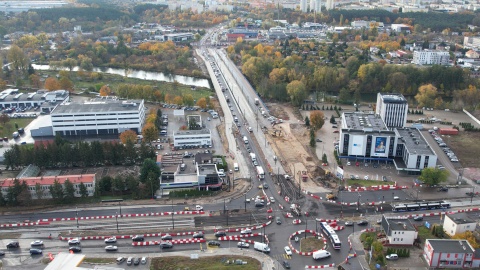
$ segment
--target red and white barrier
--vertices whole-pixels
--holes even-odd
[[[246,229],[257,230],[262,228],[271,224],[272,222],[270,219],[269,221],[260,225],[251,227],[239,228],[234,228],[226,229],[223,231],[230,232],[238,232]]]
[[[172,212],[150,212],[152,213],[131,214],[113,215],[101,216],[79,217],[77,218],[80,220],[86,220],[105,219],[109,219],[118,217],[119,218],[143,217],[156,216],[167,216],[172,215]],[[192,215],[205,214],[205,212],[203,211],[176,211],[178,212],[173,212],[173,215]],[[76,220],[75,216],[70,218],[57,218],[41,219],[40,221],[48,222],[63,221],[74,221]]]
[[[311,266],[307,265],[306,264],[305,269],[318,269],[333,268],[335,267],[335,265],[333,262],[332,264],[325,265],[315,266]]]
[[[171,244],[184,244],[199,243],[203,243],[207,241],[204,239],[178,239],[176,240],[171,240],[169,241],[173,243]]]
[[[111,237],[113,236],[93,236],[73,237],[64,237],[60,236],[58,240],[67,241],[73,239],[79,238],[81,240],[103,240]],[[181,236],[192,235],[196,233],[197,232],[175,232],[177,233],[171,232],[173,233],[165,233],[145,234],[141,235],[141,236],[148,237],[159,237],[169,234],[167,235],[176,236]],[[118,239],[129,239],[134,237],[131,235],[117,235],[119,236],[114,236]]]
[[[301,224],[301,220],[299,219],[294,219],[293,222],[294,225],[297,225]]]
[[[361,232],[372,232],[376,230],[373,228],[369,228],[361,230]]]
[[[51,223],[49,222],[42,222],[38,221],[40,222],[36,222],[20,223],[4,224],[0,224],[0,228],[5,228],[22,227],[32,226],[43,225],[48,225]]]
[[[370,191],[389,190],[395,190],[408,189],[408,186],[398,186],[395,184],[393,185],[384,185],[365,187],[356,187],[348,186],[346,190],[350,192],[355,192]]]
[[[301,252],[295,249],[291,243],[291,239],[298,235],[305,233],[305,232],[308,233],[312,234],[314,236],[320,236],[322,235],[312,230],[300,230],[295,232],[289,237],[289,239],[288,244],[290,248],[294,253],[304,256],[312,256],[314,251],[310,252]],[[327,241],[326,238],[322,236],[322,239],[324,243],[324,245],[323,249],[325,249],[327,245]]]
[[[339,220],[337,219],[324,219],[316,218],[316,221],[319,222],[335,223],[339,222]]]

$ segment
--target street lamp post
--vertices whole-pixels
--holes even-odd
[[[361,210],[360,209],[360,199],[361,195],[359,194],[358,193],[357,206],[357,211]]]
[[[246,211],[246,207],[247,203],[246,199],[247,193],[245,193],[244,207],[245,213]]]
[[[122,215],[122,211],[120,201],[119,202],[119,207],[120,217]]]
[[[174,213],[173,204],[173,200],[172,198],[171,203],[172,213],[171,211],[172,219],[172,225],[173,229],[175,229],[174,224]]]
[[[475,191],[475,187],[472,187],[472,193],[470,197],[471,197],[471,199],[470,203],[472,204],[473,202],[473,198],[475,194],[474,191]]]
[[[307,235],[307,228],[308,220],[306,216],[305,218],[305,238],[303,239],[306,239]]]
[[[76,216],[77,230],[79,228],[79,224],[78,213],[78,209],[76,206]]]
[[[117,211],[115,214],[116,220],[116,222],[117,234],[119,231],[118,216],[118,215]]]
[[[420,191],[420,190],[417,189],[416,201],[418,201],[418,195]]]

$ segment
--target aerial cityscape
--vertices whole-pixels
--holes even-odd
[[[0,1],[0,39],[2,67],[0,76],[0,269],[58,270],[109,269],[240,269],[244,270],[307,269],[480,269],[479,189],[480,179],[480,15],[477,1],[383,1],[292,0],[272,1],[72,0]]]

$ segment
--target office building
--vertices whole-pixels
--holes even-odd
[[[63,102],[69,98],[69,92],[65,90],[48,91],[46,90],[39,90],[35,92],[27,93],[21,93],[16,89],[7,89],[0,92],[0,107],[5,108],[9,108],[13,107],[20,108],[37,107],[41,107],[41,111],[50,112],[54,107]]]
[[[376,110],[376,114],[380,116],[385,124],[388,128],[397,127],[404,127],[406,123],[408,111],[408,103],[404,96],[400,94],[396,94],[390,93],[389,94],[383,93],[378,93],[377,96]]]
[[[414,51],[412,63],[414,64],[421,65],[449,65],[450,57],[450,52],[446,51],[422,50],[424,51]]]
[[[173,134],[174,147],[178,148],[183,147],[211,147],[212,145],[211,131],[207,129],[203,129],[201,130],[183,130],[175,131]]]
[[[413,245],[418,236],[418,232],[409,219],[399,219],[387,218],[383,214],[381,226],[388,240],[388,245]]]

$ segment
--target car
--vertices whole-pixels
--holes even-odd
[[[415,221],[422,221],[423,220],[423,216],[416,216],[412,219]]]
[[[365,177],[364,175],[364,180],[368,180],[369,178],[369,176],[367,174]]]
[[[71,245],[80,245],[81,243],[79,238],[74,238],[69,240],[68,239],[68,244]]]
[[[389,181],[388,180],[386,176],[382,176],[382,180],[385,182]]]
[[[250,197],[249,199],[248,197],[245,201],[245,202],[250,203],[251,201]]]
[[[269,185],[268,187],[268,184],[265,183],[263,186],[264,189],[268,189]]]
[[[104,240],[105,243],[116,243],[117,241],[116,237],[114,236],[111,237]]]
[[[358,180],[359,180],[359,175],[355,175],[355,179]]]
[[[258,162],[257,161],[253,161],[254,166],[258,166]]]
[[[238,242],[237,245],[237,247],[242,248],[249,248],[250,245],[248,243],[244,242]]]
[[[4,251],[0,251],[0,256],[4,256],[5,254],[5,252]]]
[[[448,188],[446,187],[441,187],[437,190],[440,192],[440,191],[443,192],[448,192]]]
[[[354,224],[354,222],[352,221],[346,221],[345,224],[345,226],[353,226]]]
[[[400,200],[400,197],[396,196],[394,196],[393,199],[396,200]]]
[[[73,246],[69,248],[69,251],[74,253],[78,253],[82,251],[81,247],[77,246]]]
[[[133,242],[143,242],[144,240],[144,236],[139,235],[135,235],[132,239]]]
[[[172,240],[173,238],[171,235],[167,234],[162,236],[161,235],[161,240]]]
[[[34,246],[41,246],[45,245],[43,243],[43,241],[39,240],[34,240],[36,241],[32,241],[31,244],[32,248]]]
[[[338,128],[338,126],[334,125],[332,125],[332,128]]]
[[[337,130],[333,131],[333,133],[340,133],[338,132],[340,131]]]
[[[399,258],[397,254],[388,254],[390,255],[386,255],[386,259],[389,260],[397,260]]]
[[[290,269],[291,268],[290,264],[286,261],[283,261],[282,264],[285,269]]]
[[[141,260],[141,264],[144,265],[147,263],[147,257],[142,257]]]
[[[213,234],[217,237],[223,237],[227,235],[225,231],[218,231]]]
[[[364,220],[357,222],[357,225],[361,226],[365,226],[368,225],[368,221]]]
[[[347,166],[351,166],[351,162],[347,162]]]
[[[282,224],[281,218],[278,216],[276,218],[276,224],[280,225],[281,224]]]
[[[135,265],[139,265],[140,263],[140,258],[137,257],[133,259],[133,264]]]
[[[106,246],[105,249],[107,251],[117,251],[118,249],[118,247],[117,246],[109,245],[110,246]]]
[[[203,232],[198,232],[194,234],[193,233],[193,238],[204,238],[204,236]]]
[[[173,243],[169,242],[161,242],[160,244],[160,248],[162,249],[169,248],[173,248]]]
[[[291,256],[292,254],[292,252],[289,246],[285,246],[284,249],[284,250],[286,254]]]
[[[369,166],[368,163],[364,163],[364,166],[367,167]]]
[[[264,207],[264,203],[262,202],[255,202],[255,207]]]
[[[247,229],[241,230],[241,232],[239,233],[244,234],[251,234],[252,232],[252,230],[248,228]]]
[[[259,189],[263,189],[263,185],[259,185],[258,188]]]
[[[119,264],[123,263],[126,259],[125,257],[118,257],[116,260],[117,264]]]
[[[271,197],[269,198],[271,203],[275,203],[275,201],[274,197]]]
[[[381,219],[377,219],[376,222],[377,224],[381,224],[382,222],[382,220]]]
[[[378,163],[373,163],[373,168],[378,168]]]
[[[316,142],[322,142],[322,140],[320,139],[316,139]]]
[[[218,246],[216,247],[220,246],[220,242],[216,241],[210,241],[206,244],[209,246]]]
[[[128,257],[127,261],[127,265],[132,265],[134,258],[132,257]]]
[[[29,251],[31,255],[39,255],[43,253],[43,251],[41,249],[31,248]]]

